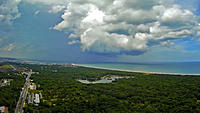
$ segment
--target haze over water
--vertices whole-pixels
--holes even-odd
[[[186,62],[188,63],[183,62],[181,63],[98,63],[84,64],[82,65],[97,67],[103,68],[116,69],[127,70],[136,71],[153,72],[169,73],[186,74],[199,74],[200,76],[200,62]]]

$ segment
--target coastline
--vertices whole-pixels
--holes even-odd
[[[176,73],[172,73],[158,72],[153,72],[141,71],[133,70],[119,69],[106,68],[93,66],[89,66],[82,64],[74,64],[75,66],[89,68],[98,69],[107,70],[114,71],[129,72],[135,73],[148,74],[155,74],[159,75],[157,74],[162,75],[175,75],[178,76],[176,75],[183,76],[200,76],[200,74],[190,74]]]

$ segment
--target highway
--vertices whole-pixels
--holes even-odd
[[[25,82],[23,87],[18,101],[16,106],[15,113],[22,113],[25,101],[28,91],[28,88],[30,84],[30,79],[32,72],[32,71],[28,72],[23,72],[27,75],[28,75],[26,79],[26,82]]]

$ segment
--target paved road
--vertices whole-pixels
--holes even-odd
[[[17,103],[16,110],[15,108],[15,113],[22,113],[22,112],[24,105],[25,101],[28,91],[28,87],[30,84],[30,79],[32,72],[32,71],[24,73],[28,75],[26,79],[26,81],[21,92],[19,99]]]
[[[3,80],[0,80],[0,88],[2,84],[2,82]]]
[[[12,71],[16,71],[16,68],[12,65],[9,66],[14,70]]]

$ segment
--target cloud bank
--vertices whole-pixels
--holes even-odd
[[[52,28],[60,31],[71,32],[69,37],[73,41],[68,43],[70,44],[80,43],[83,51],[89,51],[101,53],[125,53],[134,51],[143,52],[147,50],[154,45],[158,45],[169,46],[173,45],[173,41],[179,39],[190,38],[194,39],[199,37],[200,32],[200,27],[198,22],[198,18],[192,11],[185,9],[178,5],[174,4],[172,0],[100,0],[71,0],[66,6],[65,5],[66,9],[61,17],[63,20]]]

